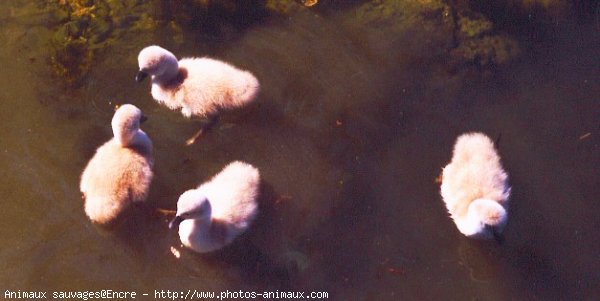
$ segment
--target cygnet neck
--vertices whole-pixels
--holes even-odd
[[[481,235],[485,230],[485,224],[481,220],[479,216],[469,211],[466,217],[457,219],[455,220],[458,228],[459,228],[460,232],[467,236]]]
[[[506,211],[500,204],[495,201],[491,199],[480,198],[473,201],[470,205],[468,210],[468,214],[471,218],[475,218],[481,221],[481,223],[492,226],[496,226],[503,225],[506,221]]]
[[[152,153],[152,143],[149,137],[142,130],[138,130],[132,141],[132,142],[131,146],[135,148],[139,151],[149,155]]]
[[[115,138],[120,145],[124,147],[130,148],[134,148],[142,152],[149,154],[152,152],[152,145],[151,141],[147,135],[141,130],[138,130],[133,133],[134,134],[122,132],[121,133],[115,132]]]
[[[153,81],[158,83],[162,85],[166,85],[168,84],[177,77],[179,70],[178,62],[176,57],[171,55],[166,55],[161,63],[163,65],[162,72],[153,76]]]
[[[220,248],[227,243],[226,241],[227,231],[226,226],[221,223],[213,221],[211,218],[192,219],[193,226],[193,230],[189,233],[190,237],[189,241],[193,248],[203,252],[209,252]]]

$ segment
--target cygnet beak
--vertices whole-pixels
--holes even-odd
[[[140,118],[140,123],[143,123],[149,119],[144,115],[143,114]]]
[[[140,82],[144,80],[148,75],[149,74],[143,71],[141,69],[137,74],[135,78],[136,82]]]
[[[493,237],[494,239],[497,243],[502,245],[504,243],[505,239],[503,234],[498,232],[498,230],[494,227],[486,226],[489,227],[490,227],[491,233],[492,231]]]
[[[181,222],[185,220],[185,219],[179,216],[176,216],[169,224],[169,229],[173,230],[177,230],[178,229]]]

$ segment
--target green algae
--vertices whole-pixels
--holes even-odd
[[[43,3],[44,9],[54,12],[53,29],[54,33],[49,42],[53,53],[49,57],[50,65],[55,75],[61,78],[69,85],[78,85],[87,75],[99,52],[109,46],[128,33],[155,29],[157,24],[153,16],[147,13],[147,6],[152,4],[152,1],[136,0],[117,1],[113,0],[92,1],[88,0],[59,0]]]

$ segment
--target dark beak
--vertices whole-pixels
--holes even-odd
[[[144,80],[148,75],[149,74],[143,71],[139,71],[136,76],[135,78],[136,82],[140,82]]]
[[[494,239],[498,244],[502,245],[504,243],[505,239],[503,235],[497,231],[495,227],[492,227],[492,232]]]
[[[185,219],[179,216],[176,216],[169,224],[169,229],[174,230],[178,230],[180,223],[185,220]]]
[[[140,123],[143,123],[149,119],[144,115],[142,115],[140,119]]]
[[[502,137],[502,133],[499,133],[494,143],[495,148],[498,149],[499,149],[499,145],[501,137]]]

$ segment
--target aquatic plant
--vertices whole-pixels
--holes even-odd
[[[506,64],[519,56],[520,52],[518,42],[507,34],[496,32],[492,21],[481,14],[471,10],[468,5],[460,1],[452,2],[437,0],[403,1],[378,0],[365,3],[356,10],[356,21],[366,27],[382,28],[387,31],[385,36],[400,36],[407,35],[414,36],[415,44],[425,49],[421,53],[429,53],[428,57],[448,57],[444,61],[448,62],[451,67],[475,65],[481,67],[487,67]],[[418,39],[423,40],[419,44]]]
[[[55,33],[50,42],[54,52],[48,58],[55,74],[71,85],[77,85],[80,81],[88,73],[97,53],[121,37],[127,31],[154,29],[156,23],[147,11],[147,5],[153,1],[147,0],[127,0],[123,1],[109,0],[58,0],[41,3],[44,9],[52,12],[55,17],[52,23]]]
[[[521,52],[519,44],[516,39],[504,33],[499,33],[494,30],[494,24],[487,18],[481,14],[476,13],[465,7],[457,7],[454,16],[455,20],[456,46],[450,53],[454,64],[461,65],[474,65],[480,67],[491,67],[504,65],[519,57]]]
[[[459,46],[452,51],[452,55],[456,60],[476,65],[481,67],[498,66],[505,65],[518,57],[521,52],[518,42],[513,38],[507,35],[492,35],[488,36],[485,36],[478,39],[471,39],[463,41]]]
[[[471,38],[477,38],[488,33],[492,32],[493,27],[493,23],[487,19],[481,16],[470,17],[460,15],[456,23],[458,25],[456,29],[462,38],[466,39]]]
[[[151,32],[159,28],[166,30],[171,34],[167,35],[177,43],[183,42],[183,28],[201,29],[197,32],[220,35],[232,28],[246,28],[267,13],[264,2],[256,0],[251,1],[233,0],[221,1],[199,0],[186,0],[173,3],[156,0],[54,0],[39,3],[43,10],[51,13],[54,17],[48,24],[55,33],[50,42],[53,50],[49,60],[55,74],[70,85],[78,85],[89,72],[99,53],[127,35],[141,36],[146,32]]]
[[[300,4],[300,1],[288,0],[267,0],[265,3],[265,9],[272,12],[283,15],[288,15],[299,10],[303,9],[303,5]],[[305,7],[310,7],[315,5],[319,1],[311,0],[304,0],[303,3]]]

